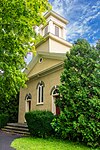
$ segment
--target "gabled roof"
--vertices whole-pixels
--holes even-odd
[[[41,58],[41,57],[45,59],[49,59],[50,61],[50,59],[54,61],[56,63],[50,68],[55,67],[56,67],[62,64],[63,64],[65,57],[66,59],[66,54],[56,53],[41,52],[37,52],[37,54],[32,60],[27,67],[27,70],[26,68],[24,72],[27,74],[28,77],[30,73],[35,66],[38,62],[39,58]]]
[[[61,21],[66,24],[68,24],[68,20],[67,20],[63,17],[52,10],[50,11],[46,13],[45,13],[44,17],[47,18],[51,15],[57,18]]]

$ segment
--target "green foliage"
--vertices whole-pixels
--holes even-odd
[[[12,123],[13,121],[13,123],[16,122],[14,123],[18,122],[18,109],[19,99],[19,95],[18,93],[16,97],[13,97],[13,95],[9,101],[7,101],[3,99],[0,100],[0,114],[3,113],[5,113],[9,115],[9,120],[7,121]]]
[[[36,39],[36,34],[34,28],[35,26],[39,26],[41,23],[45,23],[45,18],[44,20],[43,13],[46,11],[50,9],[50,5],[47,0],[0,0],[0,98],[3,99],[10,100],[10,97],[17,94],[21,85],[22,88],[24,86],[27,79],[26,75],[22,72],[22,69],[26,67],[25,63],[24,58],[27,54],[29,52],[34,50],[34,46],[31,46],[34,41],[35,37]]]
[[[8,120],[8,115],[6,114],[0,114],[0,128],[2,128],[7,124]]]
[[[53,112],[45,111],[31,111],[33,112],[29,112],[25,114],[25,116],[28,126],[30,132],[32,136],[41,137],[46,137],[51,135],[53,131],[53,130],[50,123],[51,123],[54,117],[55,116],[51,113]]]
[[[95,48],[96,47],[91,47],[87,41],[85,40],[77,40],[77,41],[72,48],[70,52],[66,54],[66,59],[64,65],[64,70],[61,76],[61,84],[59,88],[60,95],[61,95],[60,99],[57,104],[60,108],[61,109],[61,113],[59,117],[52,122],[52,125],[58,135],[65,139],[68,138],[74,140],[82,141],[88,145],[93,146],[100,146],[100,53],[100,45],[99,45]]]
[[[100,39],[99,39],[96,45],[96,49],[100,51]]]

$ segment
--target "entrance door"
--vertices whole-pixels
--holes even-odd
[[[29,94],[26,94],[25,99],[25,112],[29,112],[31,109],[31,103],[32,97],[31,93],[27,93]]]
[[[54,89],[52,93],[52,111],[54,115],[59,115],[60,113],[60,108],[58,106],[57,107],[55,103],[56,101],[59,97],[58,93],[58,89]]]
[[[31,109],[31,101],[27,101],[26,111],[29,112]]]
[[[26,102],[25,106],[26,104],[25,109],[25,113],[31,111],[31,100],[26,100]],[[26,124],[26,120],[24,116],[24,121]]]
[[[60,115],[60,109],[57,105],[56,108],[56,115]]]

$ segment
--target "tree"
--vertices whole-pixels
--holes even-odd
[[[96,49],[100,51],[100,39],[99,39],[96,45]],[[100,53],[100,52],[99,51],[99,53]]]
[[[60,136],[63,138],[68,138],[74,140],[84,141],[87,144],[93,146],[98,146],[100,143],[100,46],[98,43],[96,47],[91,47],[89,43],[85,40],[80,40],[80,39],[75,42],[70,52],[66,54],[66,59],[64,63],[64,70],[61,76],[61,84],[59,88],[60,98],[56,103],[60,107],[61,111],[60,115],[57,119],[56,118],[52,124],[52,125]]]
[[[34,41],[36,37],[35,29],[34,28],[35,26],[39,26],[40,24],[45,22],[43,15],[44,12],[50,9],[50,5],[47,0],[0,0],[0,99],[5,99],[10,100],[10,97],[16,95],[20,87],[20,86],[24,86],[27,79],[26,75],[22,72],[22,69],[26,67],[26,65],[24,59],[28,52],[33,50],[35,48],[31,46]]]
[[[10,123],[14,122],[12,123],[16,122],[14,123],[18,122],[18,113],[19,99],[19,93],[15,96],[17,97],[13,96],[11,97],[9,101],[3,100],[5,99],[0,99],[0,114],[7,114],[8,117],[7,122],[12,122]]]

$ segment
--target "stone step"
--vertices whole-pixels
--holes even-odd
[[[8,126],[20,127],[24,128],[28,128],[27,124],[25,123],[21,124],[23,123],[7,123]]]
[[[31,135],[30,134],[29,132],[20,131],[16,130],[12,130],[4,128],[1,130],[4,131],[8,133],[15,134],[19,134],[27,136]]]
[[[7,126],[5,126],[2,130],[6,132],[9,132],[13,134],[19,134],[26,135],[30,135],[27,124],[11,123],[8,123]]]
[[[27,128],[21,128],[14,126],[7,126],[9,125],[5,126],[6,129],[17,130],[29,132],[29,129]]]

